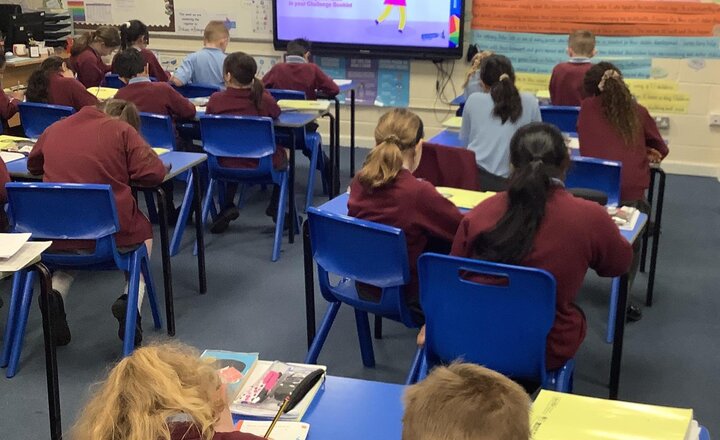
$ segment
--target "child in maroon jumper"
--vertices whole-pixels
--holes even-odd
[[[603,207],[596,203],[577,198],[565,190],[562,180],[569,165],[569,155],[562,133],[554,126],[542,123],[531,123],[519,129],[511,140],[510,157],[513,168],[507,192],[499,193],[483,202],[466,215],[460,225],[452,247],[452,255],[514,265],[520,265],[545,270],[553,275],[557,283],[555,321],[547,338],[546,363],[548,370],[555,370],[574,357],[586,334],[586,318],[575,302],[588,268],[593,268],[602,277],[616,277],[628,272],[632,257],[632,249]]]
[[[101,58],[109,55],[120,47],[121,43],[120,33],[117,28],[108,26],[101,26],[93,31],[87,32],[75,40],[71,52],[71,56],[68,63],[77,75],[77,79],[86,87],[99,87],[103,83],[105,75],[111,71],[111,67],[106,64]]]
[[[227,90],[214,93],[210,98],[206,108],[206,114],[253,116],[277,118],[281,112],[280,107],[256,76],[257,72],[257,65],[254,58],[242,52],[236,52],[227,56],[222,69]],[[211,226],[211,233],[223,233],[228,227],[230,222],[238,218],[239,212],[233,201],[238,187],[237,183],[227,183],[226,188],[226,205]],[[255,168],[260,162],[256,159],[220,158],[219,162],[221,166],[237,168]],[[277,221],[279,196],[279,187],[274,185],[270,204],[266,210],[266,214]],[[273,168],[282,169],[287,167],[287,153],[283,148],[277,147],[272,158]]]
[[[147,49],[149,42],[149,33],[147,25],[138,20],[130,20],[120,26],[121,42],[121,50],[124,51],[129,49],[133,49],[139,52],[148,68],[148,74],[159,82],[167,82],[170,78],[169,74],[163,69],[154,53]],[[112,65],[112,72],[119,74],[116,67],[114,58]]]
[[[0,120],[3,124],[17,113],[18,109],[18,104],[23,100],[23,91],[18,91],[13,92],[9,95],[6,95],[2,90],[2,85],[0,80]],[[4,72],[6,61],[4,53],[0,53],[0,79],[2,78],[2,73]]]
[[[33,72],[28,80],[28,85],[26,96],[27,102],[33,102],[67,106],[72,107],[77,111],[86,106],[97,105],[98,99],[93,95],[78,81],[74,77],[73,73],[62,58],[55,56],[51,56],[42,62],[41,66]]]
[[[585,74],[592,66],[591,59],[597,52],[595,48],[595,37],[593,33],[589,31],[578,30],[569,35],[567,52],[570,57],[568,62],[557,64],[553,70],[549,87],[550,95],[552,104],[558,106],[579,106],[582,100],[586,95],[583,86],[583,81]]]
[[[405,109],[393,109],[381,117],[375,130],[375,139],[377,144],[368,156],[362,168],[351,183],[347,215],[396,227],[404,231],[407,243],[411,280],[404,289],[405,299],[417,323],[421,324],[424,320],[418,297],[417,258],[426,251],[431,243],[447,252],[462,217],[457,207],[439,193],[431,183],[413,177],[412,173],[420,163],[424,133],[422,120],[415,114]],[[379,300],[379,289],[363,284],[358,284],[359,295],[369,300]]]

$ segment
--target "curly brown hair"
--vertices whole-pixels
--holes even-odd
[[[588,96],[600,96],[604,115],[609,122],[620,134],[628,147],[632,147],[640,134],[641,128],[641,122],[637,110],[637,105],[629,89],[623,80],[620,70],[610,62],[600,62],[592,67],[586,74],[584,78],[584,87]]]

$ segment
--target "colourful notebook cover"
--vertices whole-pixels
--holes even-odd
[[[206,350],[202,353],[201,358],[214,363],[222,382],[226,387],[228,397],[231,402],[235,399],[246,382],[257,364],[259,355],[258,353],[243,353],[218,350]]]
[[[436,187],[437,191],[442,195],[449,200],[459,208],[466,209],[472,209],[480,203],[496,194],[493,192],[485,192],[473,191],[461,189],[445,187]]]
[[[646,440],[683,440],[688,438],[694,412],[690,409],[682,409],[608,400],[542,390],[532,406],[531,421],[531,432],[532,440],[615,440],[619,439]]]

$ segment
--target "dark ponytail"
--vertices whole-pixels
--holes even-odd
[[[554,184],[553,179],[562,179],[569,164],[569,156],[562,133],[554,126],[543,123],[532,123],[518,129],[510,142],[510,159],[513,166],[513,171],[510,177],[508,192],[508,209],[494,228],[478,236],[474,244],[475,258],[490,261],[511,264],[520,264],[532,249],[536,233],[544,217],[547,198]]]
[[[92,31],[86,32],[74,40],[71,52],[71,56],[77,56],[89,47],[91,43],[98,41],[104,43],[106,47],[114,48],[119,47],[121,44],[120,34],[117,28],[109,26],[101,26]]]
[[[257,70],[257,64],[253,57],[242,52],[235,52],[228,55],[225,60],[223,66],[224,75],[230,74],[232,80],[241,86],[249,86],[251,91],[251,98],[257,110],[261,110],[262,100],[265,90],[261,81],[256,78]]]
[[[31,74],[28,80],[27,90],[25,95],[28,102],[47,103],[49,102],[48,88],[50,75],[56,74],[60,72],[65,61],[61,58],[57,56],[50,56],[41,63],[40,67]]]
[[[514,123],[519,119],[523,111],[521,99],[519,92],[515,85],[515,73],[510,61],[506,56],[493,54],[483,60],[480,66],[481,75],[481,79],[486,86],[490,89],[490,94],[494,103],[493,115],[501,119],[503,124],[509,120]]]
[[[147,25],[138,20],[130,20],[120,26],[121,49],[125,50],[133,45],[138,39],[142,37],[145,44],[149,44],[149,34]]]

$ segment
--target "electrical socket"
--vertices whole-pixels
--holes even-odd
[[[712,114],[710,114],[709,119],[709,126],[714,127],[720,127],[720,114],[716,113]]]
[[[670,121],[669,117],[665,116],[657,116],[654,118],[658,129],[669,129],[670,127]]]

